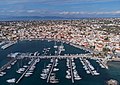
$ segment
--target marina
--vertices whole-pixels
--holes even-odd
[[[87,74],[91,73],[93,75],[99,75],[101,73],[96,72],[95,68],[91,65],[89,61],[85,59],[81,60],[82,65],[83,63],[83,68],[85,69]]]
[[[77,80],[81,80],[82,79],[79,75],[76,69],[76,64],[75,66],[74,59],[73,58],[69,58],[68,60],[67,58],[67,62],[68,70],[65,72],[67,73],[66,78],[69,79],[71,78],[72,83],[74,83],[76,79]]]
[[[62,59],[66,59],[67,61],[66,66],[67,64],[68,70],[65,72],[67,73],[66,77],[67,79],[71,79],[72,84],[73,83],[77,80],[77,81],[82,79],[79,75],[76,69],[76,66],[74,62],[74,59],[79,59],[82,64],[84,69],[85,69],[87,74],[91,73],[93,76],[96,75],[100,75],[100,73],[98,73],[95,69],[90,63],[88,60],[82,57],[80,58],[76,56],[76,58],[71,58],[68,56]],[[55,68],[57,65],[60,58],[58,58],[62,56],[57,56],[55,57],[50,59],[51,64],[49,64],[45,67],[47,67],[47,69],[43,69],[41,76],[41,79],[46,79],[46,82],[49,83],[57,83],[60,81],[54,77],[56,76],[54,72],[59,71],[60,67],[59,69]],[[37,55],[40,53],[34,52],[36,53],[31,53],[29,54],[33,54],[34,58],[32,58],[28,56],[27,58],[31,59],[30,60],[28,63],[29,66],[25,65],[27,66],[24,65],[22,69],[21,67],[18,71],[15,72],[22,74],[21,75],[18,79],[14,79],[17,81],[15,81],[16,85],[18,83],[25,77],[27,78],[28,77],[32,74],[33,74],[35,65],[40,61],[40,57]],[[2,69],[3,67],[1,69],[2,72],[5,68],[6,66],[6,68],[12,63],[16,61],[16,63],[18,58],[17,57],[19,57],[20,60],[20,55],[16,57],[10,61],[9,63],[4,66],[4,69]],[[14,55],[17,53],[14,54],[14,53],[10,56],[13,57],[12,55]],[[45,58],[41,58],[41,62],[42,60],[43,59]],[[23,58],[22,56],[22,59],[25,59],[25,57]],[[99,63],[100,65],[102,64],[100,63]],[[4,74],[3,72],[2,74]]]
[[[90,53],[80,54],[66,54],[62,55],[62,54],[64,51],[56,50],[54,50],[55,55],[47,55],[51,50],[52,49],[54,49],[54,45],[53,44],[53,48],[51,47],[44,47],[42,50],[42,52],[37,51],[33,52],[13,52],[8,54],[7,57],[10,61],[1,67],[1,73],[0,80],[1,80],[5,81],[5,85],[13,84],[18,85],[20,85],[26,82],[23,82],[27,80],[33,79],[34,82],[35,75],[36,76],[37,79],[35,79],[36,83],[40,81],[44,83],[42,84],[57,84],[64,85],[63,82],[64,80],[70,84],[71,85],[71,83],[77,84],[81,82],[82,82],[88,78],[84,76],[86,76],[90,77],[94,76],[93,79],[94,81],[94,78],[100,78],[101,76],[105,76],[99,70],[108,70],[104,65],[106,65],[101,59],[101,58],[96,59],[92,57]],[[21,60],[26,62],[27,64],[23,64],[20,68],[16,67],[17,69],[13,66],[12,65],[18,66],[16,65],[22,61]],[[11,69],[15,68],[13,69],[16,69],[12,72],[16,74],[16,76],[6,77],[11,74],[10,73]],[[91,61],[88,60],[92,60],[96,62],[97,67],[94,67],[94,65],[92,65]],[[63,73],[62,77],[59,75],[57,75],[61,73]],[[100,65],[101,69],[97,69]],[[65,51],[68,49],[65,49],[66,47],[64,46]],[[57,46],[58,47],[60,47],[58,46],[62,44],[61,43]],[[66,68],[64,69],[60,68],[62,67]],[[55,49],[57,49],[56,46]],[[102,67],[104,66],[104,69]],[[51,42],[50,40],[49,43]],[[35,74],[40,74],[38,75]],[[1,76],[4,75],[6,76]],[[27,81],[26,84],[28,83]],[[29,84],[31,85],[30,82]],[[47,59],[47,63],[46,61]],[[15,64],[16,62],[17,64]],[[26,61],[27,59],[27,62]],[[81,69],[78,69],[79,68]],[[92,75],[89,75],[90,74]]]

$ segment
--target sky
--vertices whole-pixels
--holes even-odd
[[[120,16],[120,0],[0,0],[0,16],[31,16],[54,16],[71,17],[94,17],[101,16],[99,17],[106,16],[104,17],[116,16]]]

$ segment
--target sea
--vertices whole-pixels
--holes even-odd
[[[74,82],[73,84],[72,81],[65,78],[66,74],[66,70],[68,69],[66,65],[66,59],[61,59],[59,60],[58,61],[58,65],[59,71],[56,72],[56,76],[59,80],[59,83],[53,85],[106,85],[106,81],[111,80],[109,79],[114,79],[120,82],[120,62],[110,62],[108,63],[109,69],[102,69],[99,65],[95,60],[88,59],[90,62],[100,74],[99,76],[92,76],[91,74],[87,74],[84,69],[82,64],[81,63],[79,59],[74,59],[75,64],[76,66],[76,70],[77,70],[79,75],[80,75],[82,79]],[[36,67],[33,73],[34,74],[29,77],[23,77],[23,79],[17,84],[10,84],[5,81],[11,78],[15,78],[17,79],[22,75],[15,72],[24,65],[26,65],[27,64],[29,60],[25,59],[21,59],[23,60],[18,60],[18,62],[14,65],[13,65],[11,69],[7,70],[5,70],[6,74],[5,76],[1,77],[0,78],[0,85],[52,85],[54,84],[47,83],[46,80],[44,80],[40,78],[40,74],[41,74],[43,69],[50,63],[50,59],[41,59],[39,63],[36,64]],[[36,40],[28,41],[30,40],[25,40],[23,41],[18,41],[17,43],[10,47],[4,50],[0,48],[0,67],[1,67],[9,61],[10,59],[7,58],[7,55],[11,53],[19,52],[24,53],[33,53],[37,51],[42,55],[43,53],[43,49],[46,48],[50,48],[49,52],[45,55],[55,55],[55,51],[56,49],[54,47],[55,41],[41,40]],[[76,48],[66,43],[63,43],[65,50],[65,51],[61,53],[61,55],[68,54],[83,54],[90,53],[86,51],[78,48]],[[61,45],[61,42],[56,42],[56,43],[58,46]]]

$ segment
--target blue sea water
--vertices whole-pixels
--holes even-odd
[[[65,77],[67,68],[66,63],[66,59],[62,59],[58,61],[58,68],[60,69],[57,73],[56,71],[56,75],[59,80],[59,84],[54,84],[57,85],[106,85],[106,81],[112,78],[118,80],[120,83],[120,69],[119,62],[113,62],[108,63],[109,67],[109,69],[108,70],[104,69],[101,69],[99,65],[93,60],[89,60],[91,64],[95,67],[98,72],[100,72],[100,75],[98,76],[94,76],[86,74],[85,70],[83,68],[82,64],[81,64],[79,59],[74,59],[78,73],[82,78],[80,81],[76,81],[74,82],[76,83],[72,84],[71,80],[66,79]],[[53,41],[49,42],[45,40],[43,41],[33,40],[35,41],[20,41],[14,45],[4,50],[0,49],[0,67],[9,61],[10,60],[6,57],[9,53],[20,52],[33,52],[33,53],[37,51],[42,54],[42,50],[49,47],[51,48],[49,54],[48,52],[48,56],[50,54],[54,55],[54,53],[55,49],[53,48],[54,44],[54,42]],[[50,62],[50,59],[42,59],[36,66],[36,68],[34,72],[34,74],[27,78],[24,77],[18,84],[14,84],[17,85],[51,85],[51,84],[46,82],[46,80],[42,80],[40,77],[41,72],[42,74],[42,69],[44,69],[46,65]],[[20,66],[21,66],[21,61],[23,65],[27,64],[28,60],[19,60],[11,69],[7,70],[4,70],[8,73],[5,76],[1,77],[0,78],[0,85],[8,85],[10,84],[6,83],[6,80],[14,77],[19,79],[20,75],[16,73],[16,69],[17,71]],[[74,47],[67,44],[64,44],[66,51],[61,53],[64,54],[81,54],[89,53],[85,51]],[[57,45],[59,45],[62,43],[58,42]]]

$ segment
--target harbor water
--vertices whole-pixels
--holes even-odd
[[[59,68],[59,71],[56,72],[56,76],[59,80],[59,83],[55,84],[56,85],[106,85],[106,81],[108,81],[110,79],[114,79],[120,82],[120,69],[119,62],[110,62],[108,63],[109,69],[102,69],[99,65],[95,60],[88,59],[89,61],[95,68],[100,74],[101,75],[96,76],[90,75],[92,74],[87,74],[83,66],[78,58],[73,60],[75,61],[76,69],[78,73],[81,77],[83,79],[74,82],[73,84],[71,81],[71,80],[65,78],[66,74],[66,70],[68,69],[66,65],[66,59],[59,59],[58,62],[57,68]],[[1,67],[9,61],[10,59],[7,58],[7,56],[8,54],[17,52],[24,53],[33,53],[37,51],[41,54],[39,55],[43,55],[43,49],[46,48],[50,48],[49,52],[45,55],[55,55],[55,51],[56,49],[54,47],[55,42],[54,41],[40,40],[26,41],[28,40],[24,41],[19,41],[14,45],[6,49],[0,49],[0,67]],[[23,77],[21,81],[17,84],[13,84],[16,85],[50,85],[52,84],[45,82],[47,81],[40,78],[40,74],[41,74],[43,69],[50,63],[50,59],[40,59],[40,62],[36,64],[36,67],[33,73],[34,74],[29,77]],[[5,70],[6,74],[5,76],[0,77],[0,85],[11,85],[5,81],[11,78],[17,78],[17,80],[20,76],[20,74],[16,73],[17,70],[24,65],[26,65],[29,61],[29,59],[21,59],[17,61],[15,65],[13,65],[11,69],[7,70]],[[83,54],[90,53],[81,49],[79,49],[64,43],[63,46],[64,44],[65,51],[61,53],[61,55],[68,54]],[[56,45],[61,45],[61,42],[57,42]]]

